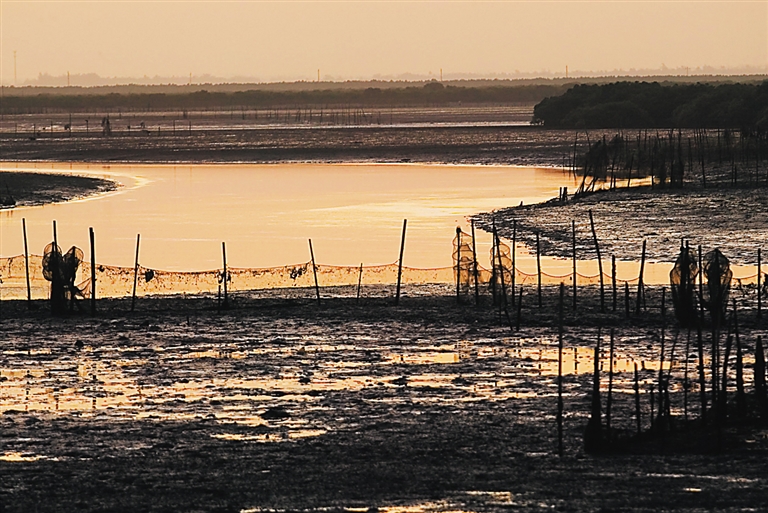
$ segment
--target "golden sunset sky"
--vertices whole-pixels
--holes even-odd
[[[45,72],[52,75],[93,73],[119,77],[211,75],[219,77],[252,77],[263,81],[315,79],[319,67],[323,79],[349,79],[392,78],[407,73],[438,76],[441,67],[447,77],[461,73],[489,76],[502,74],[550,72],[564,73],[566,64],[573,71],[712,66],[722,67],[752,66],[764,71],[768,63],[768,3],[764,1],[336,1],[278,1],[0,0],[0,60],[3,84],[13,84],[15,50],[18,85]]]

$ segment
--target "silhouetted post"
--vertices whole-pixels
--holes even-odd
[[[137,234],[136,246],[135,259],[134,274],[133,291],[132,296],[131,311],[133,312],[135,308],[136,295],[137,289],[138,276],[139,262],[140,234]]]
[[[700,400],[701,416],[702,422],[706,420],[707,401],[704,354],[703,347],[703,341],[701,323],[698,323],[697,328],[698,371],[699,376]]]
[[[538,287],[537,285],[538,305],[540,309],[542,306],[542,274],[541,270],[540,249],[540,235],[538,231],[536,233],[536,249],[537,267]]]
[[[610,332],[609,355],[609,375],[608,392],[606,410],[606,420],[607,434],[610,441],[611,436],[611,418],[612,402],[613,384],[614,340],[614,328],[611,328]]]
[[[222,242],[223,273],[222,278],[224,296],[223,307],[225,309],[227,309],[229,305],[228,302],[228,285],[227,283],[228,279],[228,275],[226,253],[226,249],[225,242]]]
[[[615,255],[612,255],[612,311],[616,312],[617,306],[617,281],[616,260]]]
[[[643,281],[644,277],[644,268],[646,252],[646,240],[643,240],[640,269],[638,279],[638,288],[635,313],[639,315],[644,294],[644,285]]]
[[[58,308],[57,304],[60,300],[61,293],[60,293],[62,285],[60,282],[60,271],[59,273],[60,266],[59,257],[61,256],[58,250],[57,229],[56,220],[53,220],[53,242],[54,246],[52,252],[53,268],[51,284],[51,305],[52,313],[54,314],[58,313]]]
[[[762,297],[761,290],[761,250],[762,249],[758,248],[757,255],[757,317],[760,318],[762,317],[761,310]]]
[[[397,306],[399,303],[401,288],[402,264],[406,234],[407,219],[404,219],[403,224],[399,257],[398,262],[398,270],[397,283],[395,305]]]
[[[685,353],[684,376],[683,382],[684,404],[684,417],[687,422],[688,419],[688,397],[689,387],[688,372],[688,368],[690,349],[690,339],[691,333],[690,328],[687,330],[686,343]],[[671,374],[671,368],[670,371]]]
[[[765,356],[762,341],[762,337],[758,335],[757,339],[755,353],[754,376],[755,392],[761,417],[764,418],[767,412],[768,398],[766,394],[766,373]]]
[[[625,317],[629,319],[630,313],[630,295],[628,282],[625,282]]]
[[[666,312],[665,297],[666,287],[662,288],[661,311],[661,315],[662,319],[661,324],[661,330],[660,343],[661,347],[660,352],[659,370],[658,379],[659,399],[658,404],[659,418],[660,422],[663,418],[665,409],[664,402],[665,391],[664,378],[664,371],[663,371],[665,359],[665,318]]]
[[[312,266],[317,300],[320,301],[320,296],[319,285],[317,275],[317,268],[314,255],[312,243],[311,239],[309,239],[309,246]]]
[[[93,227],[89,227],[90,245],[91,274],[91,314],[94,315],[96,314],[96,274],[95,251],[95,239]]]
[[[564,452],[563,443],[563,370],[562,368],[563,362],[563,334],[564,330],[563,321],[564,299],[564,294],[565,286],[561,282],[560,287],[559,316],[558,349],[558,395],[557,418],[558,440],[558,454],[561,458]]]
[[[636,430],[638,436],[641,432],[641,405],[640,394],[638,365],[634,361],[634,384],[635,406]]]
[[[698,244],[698,267],[699,271],[698,275],[699,281],[699,307],[700,323],[704,318],[703,290],[703,267],[702,263],[703,261],[702,250],[702,246]]]
[[[511,298],[511,303],[514,307],[515,303],[515,298],[516,276],[516,219],[513,222],[513,233],[511,253],[511,263],[510,290],[512,291]]]
[[[600,285],[600,293],[601,311],[605,311],[604,284],[604,280],[602,264],[598,240],[596,233],[592,212],[593,211],[589,210],[589,215],[591,228],[595,245],[598,262]]]
[[[361,262],[359,270],[358,284],[357,291],[357,298],[359,301],[361,294],[361,286],[363,270],[363,263]]]
[[[456,262],[456,294],[457,302],[460,302],[460,291],[461,269],[461,236],[462,232],[460,227],[457,227],[456,230],[457,243]]]
[[[477,259],[476,240],[474,220],[471,220],[471,227],[473,259],[473,268],[475,291],[475,304],[478,305],[479,303],[479,287],[478,264]]]
[[[736,348],[736,381],[737,391],[736,402],[738,415],[743,418],[746,412],[746,399],[744,386],[743,369],[743,360],[742,349],[740,341],[739,327],[738,323],[736,299],[733,299],[733,319]]]
[[[28,246],[26,226],[25,217],[22,220],[23,233],[24,245],[25,267],[26,280],[27,294],[28,308],[31,308],[32,304],[31,293],[31,288],[29,268],[29,259]]]
[[[574,311],[577,307],[577,265],[576,242],[576,235],[575,220],[572,220],[572,264],[573,272],[572,270],[573,280],[573,299],[572,297]]]

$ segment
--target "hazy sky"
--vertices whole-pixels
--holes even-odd
[[[3,83],[13,83],[14,49],[17,53],[18,84],[45,72],[53,75],[95,73],[104,76],[181,76],[209,74],[222,77],[249,76],[265,80],[315,79],[319,67],[323,78],[365,78],[413,73],[464,73],[491,74],[540,71],[602,70],[691,66],[753,66],[765,69],[768,64],[768,3],[764,1],[453,1],[262,1],[0,0],[0,60]]]

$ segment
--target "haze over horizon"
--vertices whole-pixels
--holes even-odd
[[[765,73],[768,69],[768,3],[763,1],[692,1],[664,2],[624,0],[585,2],[579,0],[487,2],[421,1],[272,1],[0,0],[0,82],[8,86],[40,82],[41,77],[85,76],[178,78],[181,84],[189,77],[212,77],[228,80],[249,79],[262,82],[316,80],[319,68],[321,80],[418,79],[439,78],[441,68],[446,79],[564,76],[567,65],[573,74],[650,74],[654,70],[680,74],[702,70]]]

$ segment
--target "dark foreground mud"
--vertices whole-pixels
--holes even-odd
[[[768,499],[765,459],[768,454],[768,430],[728,435],[721,452],[712,448],[680,455],[671,446],[656,454],[596,457],[583,454],[581,438],[588,414],[593,345],[601,325],[604,347],[609,325],[615,329],[617,348],[613,424],[620,429],[633,430],[632,363],[640,365],[644,428],[648,426],[648,393],[658,371],[659,290],[648,291],[648,312],[626,320],[621,312],[600,312],[595,290],[583,290],[578,310],[565,310],[565,457],[556,456],[557,290],[546,289],[542,309],[526,298],[521,331],[513,331],[490,305],[457,304],[448,287],[409,287],[399,307],[393,305],[391,288],[371,288],[359,303],[348,289],[326,290],[320,305],[310,299],[313,291],[298,291],[292,299],[270,292],[238,296],[232,309],[219,312],[212,298],[140,299],[133,315],[127,300],[101,301],[96,318],[82,314],[52,319],[43,305],[30,312],[23,303],[2,303],[0,371],[0,501],[3,511],[260,511],[265,509],[331,511],[358,508],[396,512],[443,511],[759,511]],[[678,361],[673,377],[673,411],[681,416],[685,333],[668,326],[665,337],[676,340]],[[742,311],[742,339],[749,348],[767,326],[750,311]],[[692,398],[688,415],[699,415]]]
[[[96,178],[59,174],[49,174],[13,171],[0,173],[0,199],[3,208],[10,208],[16,206],[28,206],[67,201],[116,189],[117,185],[112,181]]]

